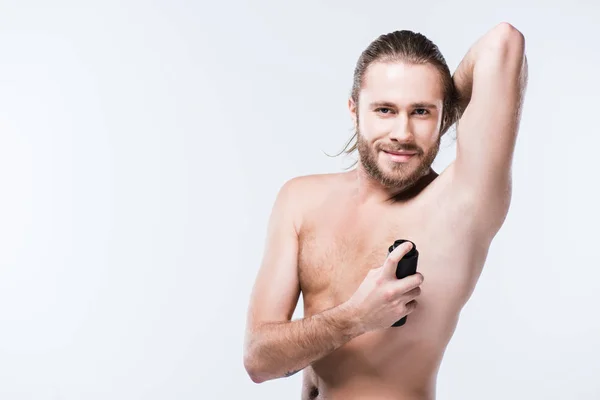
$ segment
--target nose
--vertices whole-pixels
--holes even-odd
[[[397,117],[394,122],[394,124],[390,133],[390,138],[397,141],[402,142],[410,141],[412,138],[412,130],[409,123],[409,119],[406,115],[406,113],[399,113]]]

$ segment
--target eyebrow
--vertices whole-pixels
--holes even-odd
[[[418,108],[437,109],[436,105],[432,103],[422,102],[417,102],[415,103],[411,103],[410,106],[412,108]],[[380,107],[397,108],[396,104],[395,104],[391,102],[384,101],[382,102],[374,102],[370,103],[370,106],[374,108],[376,107]]]

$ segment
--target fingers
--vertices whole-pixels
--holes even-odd
[[[416,300],[411,300],[411,301],[406,303],[405,306],[405,314],[407,315],[414,311],[416,309],[417,305],[418,304]]]
[[[421,291],[420,282],[422,282],[422,279],[420,279],[416,276],[412,276],[403,279],[395,283],[394,287],[389,289],[389,294],[387,298],[398,303],[404,303],[409,302],[413,300],[421,295]]]
[[[423,283],[424,279],[421,273],[417,272],[417,273],[402,279],[397,279],[393,282],[387,282],[385,286],[389,285],[387,288],[387,299],[390,301],[402,301],[402,302],[410,300],[420,295],[421,291],[420,285]]]
[[[421,288],[419,287],[415,287],[417,288],[414,288],[404,294],[403,297],[407,302],[413,300],[421,294]]]
[[[396,278],[396,270],[398,263],[402,258],[406,254],[411,250],[413,246],[411,242],[404,242],[399,246],[394,249],[387,257],[383,265],[383,272],[386,276]]]
[[[413,300],[417,297],[421,295],[421,288],[420,286],[423,282],[423,275],[417,272],[416,274],[393,282],[385,282],[386,287],[384,295],[385,300],[389,302],[394,302],[398,304],[408,302]]]
[[[419,271],[413,275],[408,276],[402,279],[397,280],[398,290],[405,295],[409,292],[419,288],[422,283],[423,283],[424,279],[423,275]]]

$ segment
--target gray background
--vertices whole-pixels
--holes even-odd
[[[352,131],[346,104],[354,65],[361,51],[379,34],[402,28],[423,32],[440,46],[453,72],[472,43],[495,24],[507,20],[526,35],[530,82],[514,163],[514,195],[510,214],[492,246],[485,270],[450,344],[439,375],[438,399],[600,399],[600,349],[598,233],[599,222],[598,162],[599,8],[596,2],[502,1],[492,2],[463,1],[391,2],[194,2],[190,1],[0,2],[0,399],[268,399],[299,398],[300,375],[256,385],[246,376],[242,361],[243,332],[249,295],[262,255],[266,223],[276,192],[284,181],[296,175],[339,171],[352,159],[328,158],[322,152],[337,153]],[[445,140],[435,166],[439,172],[455,157],[454,141]],[[300,303],[294,317],[302,316]]]

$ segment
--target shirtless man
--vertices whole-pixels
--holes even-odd
[[[290,375],[303,369],[302,399],[395,399],[434,400],[437,374],[444,353],[457,324],[460,311],[470,297],[484,265],[491,242],[505,220],[511,197],[511,167],[527,78],[524,36],[509,23],[501,23],[487,32],[469,50],[452,77],[437,47],[422,35],[402,30],[378,37],[363,53],[357,64],[349,108],[355,124],[357,142],[348,152],[359,149],[358,168],[340,173],[303,176],[288,180],[279,190],[269,220],[265,251],[250,300],[244,349],[244,365],[251,379],[258,383]],[[442,136],[457,119],[457,158],[440,175],[431,169]],[[397,239],[410,239],[419,251],[418,273],[400,280],[395,277],[396,264],[411,247],[403,244],[388,255],[388,247]],[[304,318],[296,320],[291,319],[301,292],[304,304]],[[408,313],[406,324],[400,327],[391,326]]]

